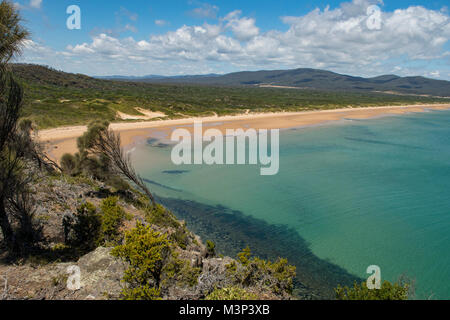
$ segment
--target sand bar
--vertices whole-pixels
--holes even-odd
[[[431,104],[429,105],[388,106],[357,108],[350,108],[327,110],[296,112],[266,113],[248,113],[232,116],[214,116],[198,118],[188,118],[169,120],[112,123],[111,128],[121,134],[123,145],[131,145],[140,139],[141,141],[162,132],[168,135],[174,128],[183,127],[190,129],[194,121],[202,120],[209,128],[213,127],[223,131],[227,129],[247,128],[262,129],[280,129],[307,126],[346,119],[367,119],[390,114],[396,115],[414,112],[425,112],[429,110],[441,110],[450,109],[450,104]],[[76,139],[87,130],[87,126],[70,126],[39,131],[39,141],[48,143],[48,152],[51,157],[56,160],[66,153],[73,153],[77,152]]]

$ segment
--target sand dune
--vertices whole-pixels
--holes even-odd
[[[149,120],[157,118],[164,118],[168,117],[164,113],[160,112],[152,112],[152,111],[140,108],[136,108],[134,109],[143,115],[131,115],[118,111],[117,113],[117,117],[123,120]]]

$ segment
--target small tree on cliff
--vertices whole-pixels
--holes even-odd
[[[4,241],[9,249],[15,252],[22,248],[30,242],[35,240],[36,231],[33,224],[33,200],[28,186],[31,180],[31,175],[27,173],[27,161],[33,161],[40,166],[45,162],[41,157],[41,150],[31,137],[31,123],[27,121],[18,122],[22,108],[23,92],[21,86],[16,82],[7,67],[6,63],[19,53],[24,40],[28,37],[28,32],[20,25],[21,19],[14,5],[7,1],[2,1],[0,5],[0,128],[0,227]],[[18,227],[13,229],[13,225]]]
[[[116,176],[126,180],[132,183],[143,193],[148,197],[154,207],[156,204],[155,198],[133,167],[130,157],[125,152],[121,146],[121,140],[120,135],[109,129],[109,122],[96,122],[90,124],[86,133],[77,140],[79,152],[69,161],[69,156],[63,155],[64,161],[63,167],[73,168],[73,160],[81,172],[84,168],[90,173],[96,173],[97,177],[105,176],[109,178]]]

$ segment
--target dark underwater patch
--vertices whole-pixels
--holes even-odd
[[[164,185],[152,180],[146,179],[144,177],[143,181],[149,184],[151,184],[168,190],[178,192],[182,192],[182,190],[174,188],[173,188],[169,186]]]
[[[188,173],[191,171],[187,170],[164,170],[166,171],[162,171],[162,173],[167,174],[174,175],[178,175],[186,173]]]
[[[272,225],[262,220],[245,215],[241,211],[236,211],[220,205],[212,206],[192,201],[158,197],[158,201],[172,211],[180,219],[185,220],[190,230],[202,237],[203,241],[210,240],[215,242],[220,253],[234,257],[245,247],[249,246],[254,254],[262,258],[274,260],[279,257],[286,257],[289,262],[297,267],[297,278],[295,282],[296,294],[305,299],[334,299],[334,288],[339,285],[352,285],[355,281],[359,282],[363,280],[349,273],[344,269],[328,261],[319,258],[311,252],[309,243],[299,235],[297,231],[285,225]]]

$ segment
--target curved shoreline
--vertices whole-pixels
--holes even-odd
[[[228,116],[215,116],[152,121],[130,122],[112,123],[111,128],[121,134],[123,146],[130,146],[140,137],[152,137],[156,130],[168,134],[175,126],[188,127],[192,125],[195,120],[214,125],[210,126],[221,130],[242,128],[267,129],[281,129],[313,125],[346,119],[367,119],[385,115],[395,115],[416,112],[425,112],[429,110],[443,110],[450,109],[450,104],[427,104],[422,105],[388,106],[352,108],[291,112],[247,114]],[[50,157],[58,161],[64,153],[77,153],[76,139],[87,131],[87,126],[71,126],[50,129],[39,131],[38,139],[48,145],[47,151]]]

